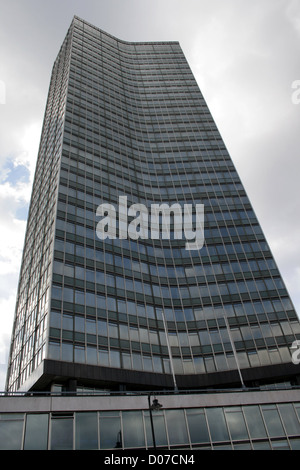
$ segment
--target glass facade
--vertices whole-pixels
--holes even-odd
[[[68,373],[84,385],[91,366],[103,370],[126,371],[110,379],[95,378],[95,386],[111,387],[119,382],[132,389],[139,382],[148,390],[154,375],[168,378],[181,388],[204,386],[210,375],[215,374],[212,383],[237,382],[251,368],[248,383],[262,380],[261,374],[253,371],[266,366],[268,382],[292,379],[300,373],[296,365],[291,373],[275,367],[291,363],[290,349],[293,341],[300,339],[300,324],[284,284],[246,193],[211,115],[178,43],[129,43],[119,40],[75,17],[54,66],[50,87],[31,203],[20,280],[6,388],[11,391],[34,386],[29,378],[48,361],[56,365],[56,381],[62,364],[77,364],[76,372]],[[175,237],[176,219],[172,217],[169,238],[163,231],[158,238],[144,237],[100,240],[96,235],[97,208],[102,202],[117,205],[120,196],[127,196],[128,205],[175,204],[205,204],[205,245],[199,250],[186,250],[185,241]],[[111,446],[122,423],[124,447],[145,446],[148,438],[142,429],[149,429],[145,414],[124,414],[120,425],[120,416],[93,415],[51,416],[51,448],[86,445],[82,431],[91,420],[89,441],[96,447]],[[172,429],[172,421],[179,418],[170,410],[156,415],[155,420],[166,424],[160,431],[161,445],[196,444],[209,437],[207,442],[235,440],[235,436],[251,437],[244,410],[223,410],[218,431],[204,426],[200,432],[194,424],[197,420],[207,424],[217,409],[211,409],[205,414],[182,411],[187,428]],[[100,421],[110,420],[111,434],[102,435]],[[35,418],[26,416],[26,425],[35,428]],[[67,433],[74,425],[76,430],[74,443]],[[260,409],[259,414],[266,424],[268,411]],[[224,373],[233,371],[240,373],[226,379]],[[207,377],[200,382],[190,377]]]
[[[300,450],[300,403],[278,404],[252,405],[200,408],[166,409],[153,412],[153,426],[156,449],[187,449],[212,450],[217,449],[240,450]],[[112,410],[110,411],[94,411],[39,413],[0,413],[0,450],[80,450],[153,449],[153,441],[149,410]]]

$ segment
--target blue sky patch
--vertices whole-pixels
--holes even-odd
[[[29,206],[29,204],[27,204],[25,205],[20,207],[16,210],[15,215],[16,219],[21,220],[22,220],[26,221],[28,216]]]
[[[3,169],[5,170],[9,170],[9,171],[3,182],[7,182],[14,186],[18,184],[20,182],[24,183],[28,183],[30,180],[30,173],[28,169],[25,165],[14,165],[14,163],[12,159],[8,159],[4,165],[3,164]]]

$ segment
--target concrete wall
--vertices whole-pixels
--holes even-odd
[[[148,395],[130,396],[131,395],[120,396],[112,396],[106,395],[104,396],[30,396],[25,397],[11,396],[4,396],[0,397],[0,413],[41,412],[86,411],[109,410],[133,410],[148,409]],[[162,405],[164,409],[171,408],[182,408],[226,406],[236,406],[256,404],[300,402],[300,390],[268,390],[264,391],[216,393],[191,394],[157,395],[156,397]],[[152,394],[151,401],[156,396]]]

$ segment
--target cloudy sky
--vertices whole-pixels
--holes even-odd
[[[269,243],[297,311],[300,312],[300,180],[300,95],[294,87],[300,79],[300,0],[184,0],[69,0],[0,0],[0,321],[0,391],[4,388],[7,358],[14,311],[17,285],[30,195],[42,123],[52,66],[73,16],[77,15],[121,39],[132,41],[178,40],[187,58],[244,184]]]

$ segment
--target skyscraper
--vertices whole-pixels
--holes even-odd
[[[129,43],[115,38],[75,16],[53,67],[33,187],[20,276],[7,379],[7,391],[15,391],[92,388],[106,390],[145,390],[249,387],[286,382],[299,385],[300,367],[292,362],[291,346],[300,336],[300,324],[271,252],[240,179],[178,42]],[[150,219],[154,207],[159,215]]]

